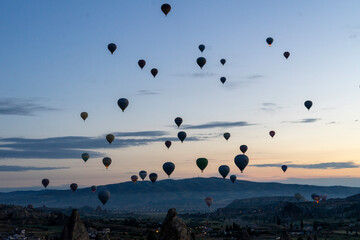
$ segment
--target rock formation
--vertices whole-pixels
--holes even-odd
[[[159,240],[192,240],[189,229],[188,229],[186,225],[181,219],[177,217],[177,213],[175,208],[173,208],[168,210],[168,213],[164,221],[160,231]]]
[[[80,218],[80,215],[77,209],[72,210],[72,214],[65,225],[61,236],[61,240],[89,240],[89,236],[87,230],[84,225]]]

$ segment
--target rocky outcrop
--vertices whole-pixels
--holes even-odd
[[[61,237],[61,240],[89,240],[89,236],[87,230],[84,225],[80,218],[80,215],[77,209],[72,210],[72,214],[68,220],[68,221],[64,227],[63,230]]]
[[[159,240],[192,240],[189,229],[187,227],[185,223],[178,217],[177,218],[177,213],[175,208],[173,208],[168,210],[168,213],[162,226],[160,231]]]

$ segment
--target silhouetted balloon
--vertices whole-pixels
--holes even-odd
[[[183,120],[181,117],[176,117],[174,121],[175,121],[175,123],[179,128],[181,124],[182,124]]]
[[[205,158],[198,158],[196,161],[196,165],[198,166],[201,171],[202,173],[203,171],[207,166],[208,164],[208,160]]]
[[[244,154],[239,154],[241,155],[237,155],[234,159],[234,161],[237,166],[241,171],[242,173],[244,169],[245,169],[249,162],[249,158]]]
[[[135,175],[132,175],[131,177],[131,181],[134,183],[136,183],[138,179],[139,178]]]
[[[199,45],[199,49],[202,53],[205,49],[205,45],[201,44]]]
[[[143,170],[139,172],[139,175],[142,180],[144,180],[146,178],[147,174],[147,172]]]
[[[226,78],[225,77],[221,77],[220,80],[223,84],[226,82]]]
[[[118,105],[122,111],[123,113],[124,111],[127,107],[129,104],[129,103],[128,99],[124,98],[120,98],[118,101]]]
[[[181,142],[183,142],[185,139],[187,135],[184,131],[180,131],[178,134],[178,137]]]
[[[92,192],[95,192],[97,190],[97,186],[94,185],[92,186],[91,187]]]
[[[223,134],[224,137],[227,141],[230,137],[230,133],[227,132]]]
[[[270,131],[269,134],[272,138],[273,137],[275,136],[275,131]]]
[[[143,69],[146,64],[146,61],[142,59],[141,58],[138,62],[139,67],[142,69]]]
[[[284,56],[287,60],[290,55],[290,53],[286,51],[286,52],[283,53]]]
[[[170,11],[171,10],[171,6],[168,4],[166,3],[162,5],[161,8],[162,12],[167,16],[167,15]]]
[[[287,166],[286,165],[282,165],[281,168],[283,171],[285,173],[287,169]]]
[[[149,177],[152,183],[155,183],[156,179],[157,181],[158,175],[155,173],[150,173]]]
[[[175,164],[171,162],[167,162],[163,164],[163,168],[164,172],[168,175],[169,178],[170,176],[175,169]]]
[[[210,197],[206,197],[205,200],[206,205],[209,207],[212,205],[213,201],[214,200]]]
[[[49,184],[50,180],[49,182],[49,179],[42,179],[42,185],[46,188]]]
[[[103,159],[103,163],[106,168],[107,170],[109,166],[112,162],[111,158],[107,157],[104,157]]]
[[[223,66],[226,62],[226,60],[225,59],[221,59],[220,61]]]
[[[152,68],[154,69],[151,69],[151,74],[153,75],[154,79],[158,73],[158,70],[156,68]]]
[[[312,101],[308,100],[307,101],[306,100],[304,104],[307,109],[310,110],[310,108],[311,108],[313,104]]]
[[[320,197],[322,201],[326,201],[328,196],[326,195],[328,194],[324,194],[320,195]]]
[[[200,66],[201,70],[206,63],[206,59],[204,57],[199,57],[197,60],[197,64]]]
[[[230,170],[229,166],[225,165],[221,165],[218,170],[221,176],[225,179],[228,174],[229,174]]]
[[[248,149],[247,145],[242,145],[240,146],[240,150],[244,155]]]
[[[270,46],[271,46],[273,42],[273,38],[269,37],[266,39],[267,44]]]
[[[70,185],[70,189],[74,192],[77,190],[78,186],[76,183],[73,183]]]
[[[231,174],[230,179],[233,183],[235,182],[237,178],[236,175],[232,175]]]
[[[83,153],[81,156],[85,163],[88,159],[90,158],[88,157],[90,157],[88,153]]]
[[[320,200],[320,196],[314,193],[311,195],[311,197],[314,201],[318,203]]]
[[[86,112],[82,112],[80,115],[83,120],[85,121],[87,119],[88,115],[88,113]]]
[[[165,146],[169,149],[172,143],[170,142],[172,141],[165,141]]]
[[[116,44],[115,43],[111,43],[109,44],[108,45],[108,49],[111,53],[112,55],[114,53],[117,48]]]
[[[106,190],[103,190],[98,193],[98,198],[102,203],[104,205],[107,203],[111,196],[110,192]]]
[[[114,140],[115,139],[114,135],[110,134],[109,133],[106,137],[106,139],[109,143],[110,145]]]

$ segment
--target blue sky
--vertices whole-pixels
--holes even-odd
[[[173,161],[177,166],[173,178],[183,178],[196,176],[218,176],[217,169],[220,164],[229,164],[231,172],[247,180],[262,181],[290,181],[324,183],[323,179],[338,179],[340,184],[357,186],[360,150],[358,146],[359,130],[359,89],[360,17],[356,11],[360,5],[358,1],[230,1],[169,1],[173,9],[166,18],[160,9],[162,1],[76,1],[50,2],[0,1],[0,30],[3,34],[0,40],[0,143],[0,187],[36,187],[44,176],[50,178],[53,187],[76,181],[81,186],[127,181],[133,173],[143,169],[159,173],[161,179],[166,177],[161,167],[165,161]],[[250,164],[242,176],[233,162],[241,144],[248,144]],[[183,127],[190,139],[181,145],[176,139],[177,129],[173,121],[178,115],[184,119]],[[200,175],[194,161],[203,155],[211,161],[204,174]],[[123,114],[117,105],[117,99],[127,97],[131,103]],[[106,145],[105,136],[109,133],[119,133],[113,146]],[[108,155],[114,160],[108,171],[103,168],[101,158]],[[337,168],[310,169],[313,164],[330,164],[336,162]],[[202,70],[195,64],[198,56],[207,58],[207,63]],[[118,48],[113,56],[107,51],[107,44],[111,42],[116,43]],[[79,156],[85,151],[90,153],[90,159],[85,165]],[[145,59],[148,63],[142,71],[137,65],[138,59]],[[308,98],[315,104],[308,112],[303,104]],[[78,114],[84,110],[90,114],[85,124]],[[173,145],[168,151],[162,142],[167,139],[173,139]],[[286,176],[276,165],[289,164]],[[274,44],[269,48],[264,40],[270,36],[274,38]],[[226,131],[232,135],[227,143],[221,136]],[[149,70],[154,67],[160,71],[154,79]],[[198,49],[198,44],[205,44],[206,48],[202,54]],[[267,133],[274,129],[277,134],[272,140]],[[291,54],[287,61],[282,55],[285,50]],[[223,86],[219,80],[223,75],[228,79]],[[219,62],[222,57],[228,60],[223,67]],[[19,167],[25,167],[26,171],[19,171]]]

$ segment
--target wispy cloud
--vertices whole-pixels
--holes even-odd
[[[253,74],[251,75],[246,76],[247,79],[252,80],[262,78],[265,76],[258,74]]]
[[[240,127],[256,125],[257,124],[251,124],[245,121],[230,122],[226,122],[221,121],[217,122],[211,122],[203,124],[195,125],[184,125],[183,128],[186,129],[205,129],[223,127],[229,128],[232,127]]]
[[[34,99],[30,99],[26,100],[17,98],[3,98],[1,99],[0,100],[0,115],[14,115],[29,116],[33,116],[38,112],[44,112],[57,110],[58,109],[47,107],[37,103]]]
[[[68,167],[43,167],[25,166],[5,165],[0,165],[0,172],[16,172],[33,171],[38,171],[51,170],[68,169],[70,168]]]
[[[175,74],[174,76],[190,78],[198,78],[213,77],[217,75],[216,73],[210,72],[202,72],[198,73],[185,73]]]
[[[353,168],[357,168],[360,166],[359,165],[351,161],[347,161],[349,162],[330,162],[314,164],[288,164],[286,165],[290,168],[294,168],[313,169],[338,169]],[[258,167],[280,167],[285,163],[275,163],[273,164],[259,164],[253,165],[251,166]]]
[[[161,92],[158,90],[138,90],[137,93],[137,95],[157,95]]]
[[[319,118],[304,118],[306,119],[302,119],[298,121],[282,121],[285,123],[312,123],[322,120]]]
[[[283,108],[274,103],[266,102],[262,104],[262,106],[261,110],[266,111],[275,111]]]

